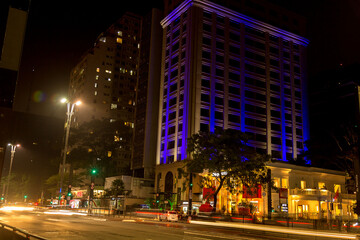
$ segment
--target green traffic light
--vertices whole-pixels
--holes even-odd
[[[91,174],[94,174],[92,175],[97,174],[97,169],[93,168],[95,169],[91,169]]]
[[[70,191],[67,195],[70,196],[72,195]]]
[[[24,195],[25,200],[27,197],[27,195]]]

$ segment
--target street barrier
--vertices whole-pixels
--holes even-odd
[[[42,240],[46,240],[48,239],[28,233],[22,230],[0,222],[0,239],[13,240],[36,240],[34,239]]]

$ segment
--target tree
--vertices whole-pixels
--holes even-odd
[[[110,189],[106,189],[106,196],[115,197],[116,201],[115,204],[115,208],[117,208],[117,197],[120,195],[124,195],[125,193],[125,187],[124,182],[120,179],[115,179],[112,183]]]
[[[54,193],[58,192],[59,190],[60,175],[59,174],[55,174],[46,179],[44,184],[45,196],[47,196],[52,197]],[[85,173],[80,173],[76,175],[74,175],[72,180],[72,184],[76,185],[80,185],[83,184],[83,181],[85,177]],[[68,181],[69,177],[69,174],[67,173],[65,174],[64,175],[64,182]],[[62,192],[65,193],[65,191]]]
[[[188,140],[187,150],[191,155],[185,162],[185,168],[188,173],[203,173],[205,169],[209,173],[204,177],[205,182],[210,177],[214,177],[219,184],[216,186],[214,196],[214,211],[216,211],[217,195],[222,187],[226,185],[228,189],[232,191],[238,188],[239,184],[243,184],[247,186],[253,186],[256,184],[262,184],[268,181],[267,177],[266,162],[269,160],[267,156],[255,152],[255,150],[248,145],[248,136],[244,133],[231,129],[216,129],[215,132],[200,132],[191,136]]]
[[[132,128],[124,124],[124,122],[118,121],[112,122],[108,119],[101,120],[94,120],[84,123],[77,128],[73,128],[69,141],[69,145],[72,147],[69,155],[69,163],[77,168],[85,168],[96,167],[102,170],[98,173],[103,177],[121,174],[125,174],[129,173],[129,163],[121,162],[123,168],[119,174],[114,167],[114,161],[120,161],[125,159],[119,159],[118,153],[121,151],[126,151],[130,152],[130,145],[132,138]]]

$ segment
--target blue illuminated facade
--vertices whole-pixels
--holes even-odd
[[[184,2],[162,20],[163,33],[163,60],[161,85],[157,161],[157,165],[167,164],[180,161],[186,158],[187,138],[201,130],[213,131],[217,128],[229,128],[241,130],[252,136],[250,143],[259,152],[270,154],[278,160],[285,161],[297,158],[304,149],[304,143],[309,137],[306,73],[306,55],[307,39],[246,16],[211,2],[202,0],[189,0]]]

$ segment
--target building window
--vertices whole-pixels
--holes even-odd
[[[122,38],[118,37],[116,40],[116,42],[122,44]]]
[[[100,68],[96,68],[96,72],[100,72]],[[97,75],[97,77],[98,77],[98,76]]]
[[[334,184],[334,192],[337,193],[341,193],[341,185],[337,184]]]
[[[200,131],[207,132],[209,131],[209,125],[208,124],[200,123]]]
[[[318,187],[321,191],[321,189],[326,189],[325,183],[323,182],[318,182]]]
[[[288,179],[286,178],[282,178],[281,181],[281,187],[284,188],[288,188],[289,184],[288,183]]]
[[[200,115],[204,117],[209,117],[210,114],[208,109],[201,108]]]
[[[280,186],[280,179],[275,177],[274,179],[273,177],[274,187],[275,187],[279,188]]]
[[[301,181],[300,184],[301,185],[301,189],[306,189],[306,181]]]

